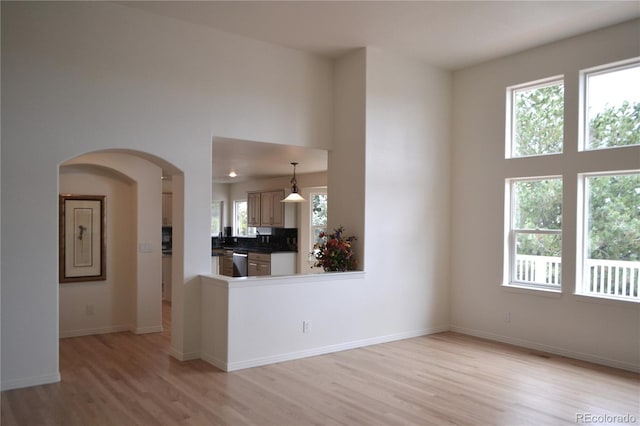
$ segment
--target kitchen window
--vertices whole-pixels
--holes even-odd
[[[223,207],[223,201],[212,201],[211,206],[211,236],[218,236],[222,231]]]
[[[234,236],[248,236],[247,215],[247,199],[243,200],[234,200],[234,219],[233,224],[234,228]]]
[[[312,254],[314,244],[320,241],[319,236],[321,232],[326,232],[327,228],[327,206],[328,201],[326,188],[321,190],[315,190],[310,193],[309,201],[310,205],[310,244],[308,252]],[[314,258],[311,254],[310,258]]]

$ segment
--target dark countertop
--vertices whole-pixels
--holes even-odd
[[[265,248],[241,248],[225,247],[220,248],[215,248],[211,250],[211,256],[214,257],[219,256],[223,256],[225,252],[216,252],[216,250],[233,250],[249,252],[262,253],[270,254],[273,253],[298,253],[294,250],[284,250]],[[163,250],[161,254],[171,256],[172,254],[172,250]]]
[[[265,247],[255,247],[251,248],[241,247],[224,246],[220,247],[212,248],[212,256],[220,256],[224,254],[224,253],[215,252],[215,250],[231,250],[247,252],[262,253],[270,254],[273,253],[297,253],[296,250],[277,249]]]

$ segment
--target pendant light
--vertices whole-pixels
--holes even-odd
[[[296,165],[299,164],[296,162],[289,163],[293,166],[293,176],[290,182],[291,182],[292,186],[291,193],[284,199],[280,202],[295,203],[303,202],[306,200],[298,193],[298,189],[297,182],[295,172]]]

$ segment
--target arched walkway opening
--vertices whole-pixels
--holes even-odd
[[[98,281],[80,281],[59,284],[59,338],[115,332],[127,330],[137,334],[159,332],[163,330],[162,311],[162,178],[182,176],[182,172],[167,161],[147,153],[128,150],[106,150],[79,155],[60,164],[58,178],[60,194],[105,195],[105,217],[104,221],[106,240],[106,279]],[[171,259],[174,269],[182,270],[183,254],[175,251]],[[183,207],[182,197],[173,197],[172,209],[181,211]],[[174,184],[182,185],[183,179],[176,179]],[[176,226],[176,233],[182,232],[183,226]],[[172,311],[181,307],[172,305]],[[182,218],[184,214],[177,214],[176,218]]]

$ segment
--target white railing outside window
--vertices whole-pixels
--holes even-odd
[[[517,282],[532,283],[544,283],[548,285],[554,285],[560,287],[561,281],[561,257],[526,255],[516,255],[516,263],[515,278]]]
[[[640,262],[593,259],[586,259],[584,294],[621,298],[629,300],[640,301]],[[518,282],[529,283],[545,283],[551,286],[556,285],[560,288],[561,280],[561,258],[557,257],[526,255],[517,255],[515,277]]]
[[[634,300],[640,300],[639,290],[640,274],[640,262],[620,261],[593,259],[586,259],[586,271],[588,280],[585,284],[585,289],[587,293],[601,295],[628,298]]]

